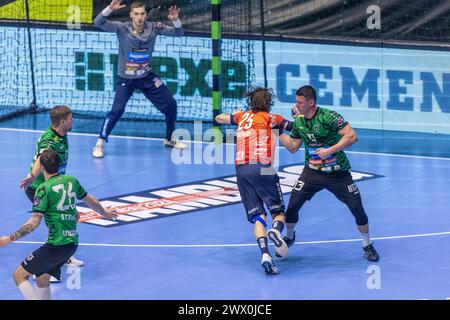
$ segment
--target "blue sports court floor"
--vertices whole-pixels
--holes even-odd
[[[415,150],[414,139],[409,146],[401,143],[389,153],[374,153],[358,151],[357,144],[348,153],[370,222],[371,234],[381,258],[378,263],[370,263],[362,256],[360,239],[352,217],[345,206],[326,191],[319,192],[302,210],[297,228],[297,242],[290,250],[289,257],[278,261],[281,272],[276,276],[266,276],[260,265],[260,254],[253,237],[253,226],[247,223],[243,208],[233,187],[235,170],[232,164],[209,165],[205,164],[175,165],[171,160],[172,150],[162,147],[162,140],[146,138],[114,137],[107,145],[105,159],[92,159],[91,151],[96,139],[94,135],[70,134],[70,153],[67,173],[76,176],[88,191],[109,205],[127,205],[136,208],[130,214],[122,216],[117,222],[85,217],[86,222],[79,225],[80,241],[77,257],[86,262],[80,270],[63,268],[63,282],[51,285],[53,298],[60,299],[288,299],[448,299],[450,295],[450,278],[448,274],[450,263],[450,198],[448,190],[450,183],[450,143],[441,143],[446,149],[435,150],[439,156],[401,155],[398,148]],[[18,185],[27,172],[40,131],[1,128],[0,133],[0,146],[2,153],[0,160],[0,213],[0,235],[8,235],[29,218],[30,203]],[[45,240],[46,229],[43,223],[36,231],[20,241],[0,249],[0,299],[23,299],[12,279],[12,274],[19,263]],[[287,203],[289,196],[289,186],[300,172],[304,153],[291,154],[280,148],[280,173]],[[209,145],[194,142],[187,151],[191,156]],[[135,205],[144,201],[152,206],[145,208]]]

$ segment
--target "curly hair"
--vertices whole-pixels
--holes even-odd
[[[274,102],[275,96],[272,89],[268,88],[261,87],[257,87],[250,90],[245,93],[245,97],[247,98],[248,104],[253,112],[257,112],[262,111],[269,112]]]

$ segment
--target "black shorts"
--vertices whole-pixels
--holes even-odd
[[[294,185],[292,192],[295,192],[307,200],[309,200],[318,192],[324,189],[326,189],[335,195],[341,201],[345,202],[354,196],[359,195],[359,191],[349,171],[339,171],[328,173],[318,171],[305,167],[302,173]]]
[[[28,272],[37,276],[38,277],[45,273],[50,275],[60,280],[61,274],[61,268],[67,261],[74,254],[77,249],[77,245],[72,243],[64,245],[57,245],[45,244],[39,248],[27,257],[20,265]]]
[[[259,164],[245,164],[237,167],[236,171],[237,175],[237,184],[247,215],[247,219],[251,222],[255,222],[254,217],[261,214],[265,214],[264,203],[267,206],[271,214],[282,212],[284,213],[285,208],[278,175],[273,171],[272,167]]]

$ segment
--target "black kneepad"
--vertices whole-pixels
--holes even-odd
[[[351,196],[347,199],[346,203],[354,217],[355,217],[356,223],[358,225],[366,225],[368,222],[368,218],[366,214],[362,204],[361,198],[358,194],[357,196]]]

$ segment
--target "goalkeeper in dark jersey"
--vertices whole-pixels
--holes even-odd
[[[314,195],[323,189],[329,190],[341,201],[347,205],[354,217],[363,241],[363,253],[369,261],[377,261],[379,256],[370,240],[369,233],[368,219],[362,204],[360,193],[350,173],[350,164],[343,150],[353,144],[357,139],[357,135],[348,122],[344,120],[342,116],[335,112],[316,105],[316,90],[310,86],[303,86],[296,91],[296,103],[293,110],[294,122],[284,120],[275,122],[280,128],[291,131],[290,136],[284,134],[280,135],[280,141],[290,152],[295,153],[304,142],[305,146],[305,164],[303,172],[294,185],[286,213],[286,235],[284,239],[289,246],[295,242],[295,226],[299,219],[298,213],[306,201],[311,200]]]
[[[49,300],[51,296],[49,285],[51,275],[59,280],[61,273],[61,268],[65,263],[76,251],[78,244],[77,222],[79,218],[75,203],[77,199],[81,199],[93,210],[108,218],[116,218],[117,214],[104,209],[97,199],[86,192],[76,178],[60,174],[60,158],[53,150],[44,150],[40,156],[38,162],[44,176],[45,182],[41,183],[37,189],[33,203],[32,217],[18,230],[9,236],[0,237],[0,246],[4,246],[21,238],[30,233],[37,228],[43,217],[49,230],[46,243],[27,257],[16,270],[13,275],[16,284],[26,299],[31,300]],[[28,280],[31,274],[36,275],[37,286],[36,290]]]
[[[179,17],[179,9],[175,6],[171,6],[168,11],[168,18],[174,26],[170,26],[157,22],[146,22],[147,14],[144,2],[133,2],[130,7],[130,22],[109,21],[107,17],[113,12],[125,7],[121,0],[112,0],[109,6],[104,9],[94,20],[94,25],[105,31],[116,33],[119,43],[118,75],[116,85],[115,96],[111,111],[107,114],[100,131],[99,139],[93,149],[93,157],[100,158],[104,157],[103,147],[113,129],[125,110],[125,106],[135,90],[139,89],[165,117],[166,123],[166,131],[164,146],[168,147],[184,149],[186,145],[172,138],[177,116],[177,104],[172,94],[162,80],[152,71],[151,62],[156,40],[159,35],[168,36],[182,36],[184,32]]]
[[[73,119],[71,110],[69,107],[61,105],[56,105],[50,112],[51,125],[43,134],[39,139],[36,145],[35,153],[26,178],[21,181],[20,187],[24,189],[27,196],[32,203],[34,199],[36,190],[45,180],[43,172],[40,169],[40,165],[38,160],[41,154],[45,150],[54,150],[58,155],[60,160],[59,173],[65,174],[69,153],[69,148],[67,134],[72,128]],[[84,262],[71,256],[66,266],[76,266],[80,267],[84,265]],[[51,277],[51,282],[58,282],[55,278]]]

